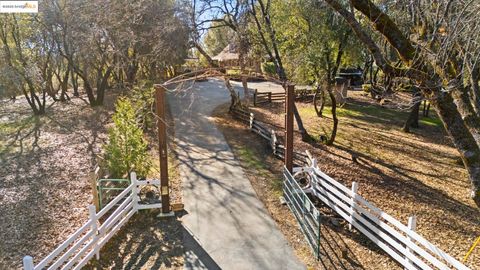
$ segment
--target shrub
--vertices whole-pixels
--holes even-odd
[[[154,111],[153,107],[155,99],[155,90],[152,83],[147,81],[140,84],[140,86],[136,86],[132,89],[131,98],[139,126],[145,131],[154,127],[155,122]]]
[[[362,90],[367,93],[369,93],[371,91],[372,85],[370,84],[363,84],[362,86]]]
[[[105,147],[105,162],[112,177],[123,177],[129,174],[130,172],[135,171],[139,177],[146,177],[150,169],[151,164],[147,147],[147,143],[144,137],[143,131],[139,125],[134,107],[130,99],[122,97],[116,103],[116,111],[113,117],[114,126],[108,129],[109,142]]]
[[[271,76],[275,76],[277,74],[275,66],[273,62],[265,62],[263,63],[262,64],[262,72],[266,74]]]

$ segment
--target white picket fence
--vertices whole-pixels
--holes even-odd
[[[351,189],[333,179],[324,173],[318,168],[316,160],[307,152],[309,165],[306,167],[298,167],[293,169],[294,177],[307,174],[309,179],[309,183],[304,189],[305,192],[313,195],[327,205],[349,223],[350,228],[354,227],[371,240],[398,262],[406,269],[457,269],[466,270],[470,269],[437,247],[415,232],[416,219],[414,215],[408,219],[408,225],[405,225],[372,204],[357,193],[358,187],[357,183],[353,183]]]
[[[97,213],[94,205],[88,206],[89,214],[89,219],[83,226],[70,236],[51,253],[35,265],[32,257],[26,255],[23,259],[23,265],[25,270],[58,269],[81,269],[95,255],[99,259],[99,251],[126,222],[139,210],[157,208],[161,208],[161,203],[153,204],[140,204],[138,195],[141,186],[153,184],[157,185],[161,184],[159,180],[137,180],[136,173],[131,173],[131,184],[116,197]],[[107,214],[113,210],[113,211],[107,218]],[[106,217],[103,223],[99,221]]]

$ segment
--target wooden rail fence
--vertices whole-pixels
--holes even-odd
[[[98,260],[100,250],[113,236],[134,214],[140,210],[145,209],[161,208],[162,203],[150,204],[141,204],[138,193],[139,194],[141,186],[153,184],[160,185],[160,180],[137,180],[135,173],[131,173],[131,179],[132,183],[97,213],[95,205],[88,206],[89,214],[89,219],[86,223],[70,236],[52,252],[35,265],[32,256],[25,256],[23,259],[23,266],[25,270],[60,269],[80,269],[87,264],[90,259],[95,255]]]
[[[231,112],[234,117],[248,125],[248,126],[251,131],[256,133],[264,139],[265,139],[272,149],[272,153],[277,157],[283,160],[285,153],[285,146],[280,142],[276,131],[268,128],[266,124],[256,119],[254,114],[241,108],[234,107]],[[303,153],[299,152],[294,152],[293,159],[294,164],[297,166],[305,165],[307,156]]]
[[[285,100],[285,93],[281,92],[282,93],[264,92],[260,92],[259,93],[257,89],[255,89],[253,95],[253,102],[254,106],[257,106],[263,104],[275,102],[284,102]],[[295,98],[298,99],[309,97],[313,97],[316,91],[316,89],[308,88],[296,88],[295,91]]]

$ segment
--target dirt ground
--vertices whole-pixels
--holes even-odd
[[[0,106],[0,246],[0,269],[20,269],[23,256],[31,255],[36,263],[50,252],[88,220],[87,206],[92,203],[91,187],[89,174],[97,164],[102,144],[107,140],[107,128],[113,112],[116,93],[108,93],[104,107],[91,108],[83,99],[75,98],[65,103],[49,103],[46,116],[34,117],[24,99],[20,98],[14,103],[1,101]],[[141,217],[146,216],[140,223],[138,214],[119,232],[102,252],[102,258],[108,259],[115,258],[112,265],[103,261],[97,263],[103,267],[117,269],[120,262],[125,269],[144,265],[145,269],[150,269],[149,265],[153,266],[162,265],[160,269],[166,268],[174,269],[183,262],[182,254],[176,251],[183,246],[178,245],[178,222],[174,219],[161,223],[142,212]],[[181,202],[180,184],[173,159],[169,171],[172,181],[172,203]],[[158,164],[157,144],[151,143],[151,153],[154,166]],[[152,177],[158,178],[158,171],[152,171]],[[152,134],[150,141],[155,142],[156,135]],[[147,244],[151,249],[139,248]],[[131,263],[124,260],[134,258]],[[155,252],[161,254],[156,257]]]
[[[184,261],[184,251],[183,238],[184,228],[181,223],[181,212],[178,212],[176,217],[159,218],[160,210],[143,210],[139,213],[135,214],[129,222],[118,231],[115,235],[100,251],[100,260],[93,259],[84,269],[171,269],[183,269]],[[172,153],[171,149],[175,147],[174,140],[174,122],[169,110],[167,108],[167,127],[169,154],[168,164],[169,168],[168,172],[169,178],[171,204],[182,204],[182,200],[181,179],[177,168],[178,162]],[[151,147],[151,155],[153,159],[153,167],[149,175],[149,179],[159,178],[159,168],[157,131],[156,129],[147,134]],[[154,190],[158,197],[159,191],[150,185],[150,190]]]
[[[82,99],[76,97],[69,102],[50,105],[45,116],[39,117],[33,116],[24,98],[20,98],[15,103],[7,102],[2,103],[0,109],[0,157],[1,161],[0,172],[0,269],[15,269],[20,268],[23,256],[29,255],[38,260],[53,250],[57,245],[78,228],[88,219],[87,207],[92,201],[89,173],[96,163],[97,156],[101,150],[101,145],[106,139],[106,125],[109,121],[113,106],[113,97],[108,97],[104,107],[92,108]]]
[[[348,102],[338,113],[340,121],[336,144],[330,147],[313,143],[305,143],[300,140],[300,135],[296,133],[295,144],[296,150],[309,150],[317,157],[320,168],[331,176],[348,186],[354,181],[359,182],[359,194],[405,224],[411,215],[417,215],[417,231],[428,240],[461,261],[474,241],[480,234],[480,212],[469,198],[469,186],[465,169],[458,163],[458,155],[444,132],[440,122],[432,115],[428,118],[422,118],[419,129],[415,129],[409,134],[402,132],[401,127],[409,111],[383,107],[360,92],[352,92]],[[300,257],[313,269],[400,269],[401,267],[365,237],[355,231],[351,232],[343,226],[337,226],[328,221],[322,230],[324,234],[324,256],[320,261],[316,261],[297,226],[295,219],[289,212],[287,207],[279,205],[279,197],[281,193],[281,161],[274,159],[268,146],[265,142],[249,131],[241,124],[232,120],[224,108],[218,108],[216,115],[219,124],[238,158],[242,161],[257,192]],[[311,104],[305,103],[297,103],[298,107],[308,131],[315,137],[329,133],[332,124],[331,115],[327,110],[323,119],[317,117]],[[271,123],[273,128],[280,131],[283,125],[283,104],[279,103],[253,108],[256,117],[262,121]],[[465,264],[473,269],[480,269],[480,248],[476,248]],[[358,162],[352,161],[352,155],[356,157]]]
[[[156,209],[135,214],[131,219],[102,249],[100,253],[100,261],[93,259],[84,269],[143,269],[147,270],[154,269],[183,269],[183,228],[179,219],[175,218],[158,218],[157,216],[160,212]]]

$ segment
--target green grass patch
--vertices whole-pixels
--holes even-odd
[[[409,112],[407,111],[397,111],[392,109],[379,107],[379,106],[368,105],[354,104],[346,104],[342,107],[337,107],[337,117],[342,118],[346,118],[357,119],[362,121],[366,121],[371,123],[375,123],[384,124],[393,123],[406,120],[408,116]],[[313,106],[305,107],[299,109],[299,113],[304,117],[316,117],[316,112]],[[330,118],[332,117],[332,113],[330,105],[327,104],[323,111],[323,115]]]
[[[38,118],[38,116],[29,116],[20,120],[11,122],[0,122],[0,134],[5,135],[15,132],[20,128],[28,128],[32,126]]]
[[[429,118],[424,118],[420,119],[420,124],[422,124],[430,126],[438,127],[442,127],[443,125],[442,121],[439,118],[435,117],[427,117]]]
[[[273,176],[271,171],[268,170],[265,166],[265,164],[261,157],[256,153],[256,151],[247,147],[237,149],[237,153],[243,162],[245,166],[249,167],[249,169],[256,171],[258,176],[265,178],[270,185],[276,195],[280,196],[282,193],[282,181]]]

